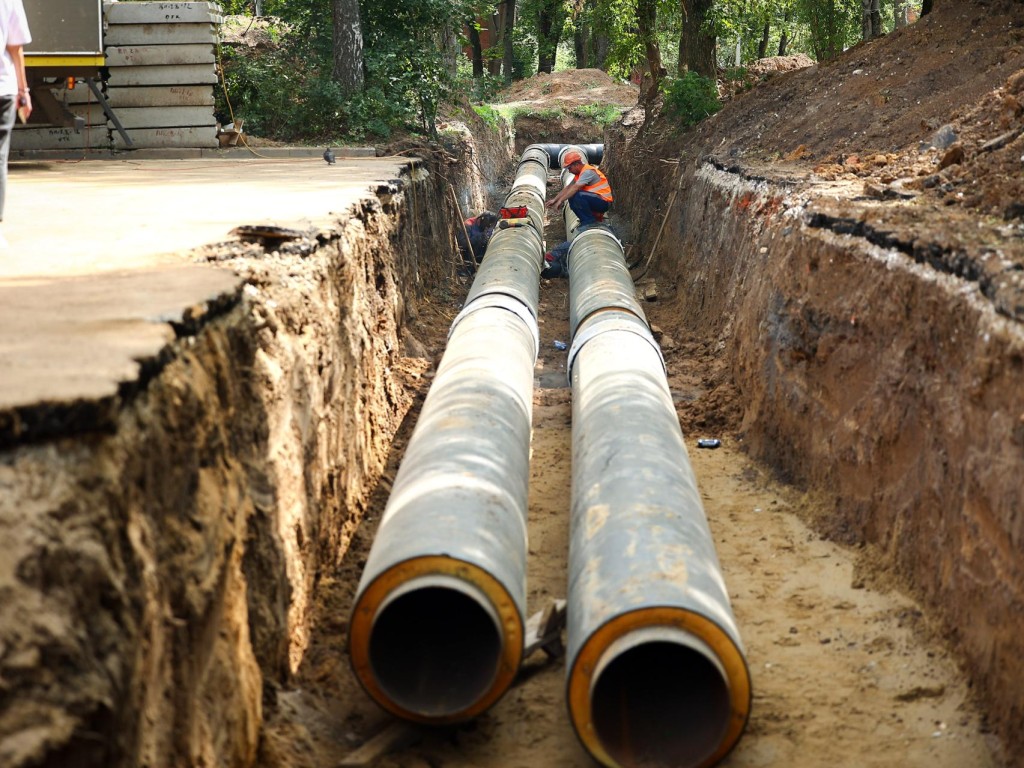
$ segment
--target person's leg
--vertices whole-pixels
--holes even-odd
[[[586,226],[594,224],[603,219],[603,213],[609,209],[610,203],[600,196],[594,193],[580,190],[569,201],[570,207],[580,220],[580,226]],[[602,214],[600,220],[596,214]]]
[[[592,199],[599,196],[581,190],[576,192],[573,196],[569,198],[569,206],[578,218],[581,226],[587,226],[596,223],[596,219],[592,211]]]
[[[6,191],[7,177],[7,169],[11,134],[16,113],[16,97],[0,97],[0,221],[2,221]]]

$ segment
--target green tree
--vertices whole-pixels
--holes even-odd
[[[859,3],[854,5],[855,0],[797,0],[796,8],[799,19],[809,27],[811,46],[815,58],[820,61],[831,60],[844,50],[854,30],[859,31]]]
[[[538,71],[549,73],[554,69],[557,51],[569,13],[566,0],[520,0],[521,20],[532,22],[537,44],[538,64]]]

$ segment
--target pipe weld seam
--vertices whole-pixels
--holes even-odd
[[[571,386],[573,368],[576,358],[584,346],[590,341],[606,332],[621,331],[628,332],[644,340],[655,350],[663,370],[667,377],[667,369],[661,349],[646,326],[641,327],[636,323],[638,319],[636,315],[625,310],[613,309],[605,309],[597,316],[592,315],[584,321],[574,337],[568,354],[567,367],[567,378]]]
[[[477,311],[490,308],[506,310],[522,320],[531,334],[534,344],[534,363],[536,363],[540,348],[539,325],[536,316],[536,309],[528,306],[514,296],[504,293],[494,292],[481,294],[463,308],[453,321],[449,329],[448,340],[452,337],[458,324],[467,317]]]

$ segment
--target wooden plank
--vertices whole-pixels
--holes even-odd
[[[115,110],[126,107],[175,106],[214,106],[214,91],[212,85],[174,85],[166,86],[112,87],[107,89],[107,100]]]
[[[219,80],[215,67],[209,64],[195,64],[176,66],[171,65],[110,67],[108,82],[109,87],[141,86],[145,85],[214,84]]]
[[[105,45],[113,46],[160,45],[194,44],[201,43],[213,44],[217,42],[216,28],[210,24],[118,24],[109,26],[104,38]]]
[[[210,22],[212,18],[219,17],[221,13],[221,7],[215,3],[199,2],[120,2],[107,4],[103,10],[107,22],[112,25],[119,24],[143,24],[164,23],[169,24],[195,22]]]
[[[338,764],[339,768],[365,768],[372,765],[379,758],[389,753],[412,745],[421,739],[423,732],[421,728],[409,722],[394,720],[388,726],[347,756]]]
[[[205,127],[172,127],[165,128],[134,129],[127,132],[133,143],[133,148],[139,149],[150,148],[215,148],[220,147],[215,128]],[[115,148],[128,148],[120,134],[115,131],[113,137]]]
[[[210,64],[215,62],[215,50],[212,44],[196,43],[198,44],[119,46],[110,46],[106,48],[106,64],[111,67],[122,66]]]
[[[77,133],[71,128],[52,127],[25,127],[11,133],[11,149],[15,151],[23,150],[76,149],[106,149],[110,147],[110,134],[106,126],[99,128],[86,128]]]
[[[216,119],[210,106],[160,106],[156,107],[117,108],[113,111],[125,129],[161,128],[174,127],[201,127],[216,128]]]
[[[525,659],[538,649],[542,649],[551,657],[556,657],[564,655],[565,650],[561,640],[561,632],[566,622],[566,601],[559,599],[551,601],[545,609],[535,614],[528,619],[527,623],[523,657]]]

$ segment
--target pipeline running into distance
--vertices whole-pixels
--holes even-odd
[[[750,709],[751,687],[744,652],[665,375],[663,358],[636,297],[621,244],[608,228],[597,226],[575,232],[569,254],[571,344],[568,364],[573,393],[573,463],[568,607],[567,694],[571,723],[584,746],[597,761],[611,768],[683,768],[714,765],[732,749],[744,730]],[[566,204],[567,232],[574,232],[578,223]]]
[[[537,317],[540,272],[543,259],[543,225],[548,159],[543,149],[526,149],[505,207],[526,207],[526,214],[509,227],[495,230],[463,308],[450,327],[448,344],[406,451],[360,581],[350,623],[349,651],[355,674],[371,697],[394,715],[417,722],[440,724],[468,720],[494,704],[513,682],[523,654],[526,590],[527,529],[526,524],[534,370],[539,344]]]

